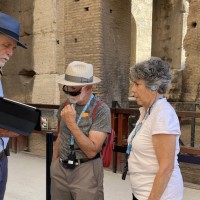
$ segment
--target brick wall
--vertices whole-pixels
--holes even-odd
[[[109,1],[102,1],[102,8],[101,6],[102,14],[102,30],[101,41],[102,39],[101,48],[102,48],[101,52],[102,70],[101,70],[103,82],[101,88],[102,93],[105,100],[110,105],[113,100],[119,102],[123,107],[127,106],[128,102],[128,94],[130,61],[131,35],[131,1],[115,0]]]
[[[71,62],[75,60],[81,61],[93,64],[94,68],[94,75],[100,78],[101,68],[100,45],[101,39],[100,30],[101,24],[100,1],[96,1],[88,0],[82,1],[75,0],[71,1],[66,1],[65,10],[65,20],[64,24],[65,28],[65,48],[66,66]],[[100,93],[100,90],[94,89],[95,92]]]
[[[114,1],[96,1],[89,0],[85,1],[67,1],[65,9],[65,48],[66,64],[74,60],[79,60],[91,63],[94,65],[94,74],[103,80],[102,82],[95,87],[94,91],[106,102],[111,106],[111,101],[116,100],[125,105],[128,100],[128,79],[130,52],[130,7],[131,9],[130,1],[125,2],[116,0]]]

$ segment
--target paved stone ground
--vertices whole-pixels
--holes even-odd
[[[11,155],[9,158],[9,175],[6,193],[4,200],[46,200],[46,193],[45,189],[46,185],[45,186],[46,177],[45,158],[36,157],[25,153],[21,153],[15,154],[11,153]],[[129,178],[127,178],[124,182],[121,178],[121,174],[116,174],[110,171],[105,170],[104,187],[105,196],[105,200],[131,200],[131,191],[130,187]],[[184,200],[200,200],[200,187],[197,185],[185,184],[184,193]],[[193,189],[197,187],[199,189]]]

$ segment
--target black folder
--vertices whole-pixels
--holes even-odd
[[[41,115],[41,111],[35,107],[34,107],[11,100],[6,98],[0,97],[0,128],[6,129],[17,133],[22,135],[27,136],[31,134],[33,130],[41,130],[41,125],[40,121]]]

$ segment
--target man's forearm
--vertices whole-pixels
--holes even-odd
[[[58,158],[59,157],[59,153],[60,141],[60,135],[59,133],[55,143],[53,152],[53,156],[52,160],[54,160]]]
[[[77,144],[82,151],[86,154],[88,158],[93,158],[95,156],[99,149],[97,148],[91,139],[84,134],[83,133],[79,127],[78,128],[77,124],[74,124],[69,127],[68,127],[72,133],[75,139]]]

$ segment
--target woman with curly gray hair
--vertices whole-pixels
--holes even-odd
[[[127,153],[129,157],[128,160],[128,166],[133,196],[133,200],[183,200],[183,181],[178,162],[177,156],[180,150],[179,143],[179,139],[181,132],[178,118],[175,111],[162,94],[165,94],[171,81],[169,66],[165,61],[157,57],[152,57],[148,60],[137,64],[130,70],[130,78],[133,83],[132,91],[138,105],[142,106],[140,109],[140,117],[136,124],[136,126],[129,136],[128,140]]]

